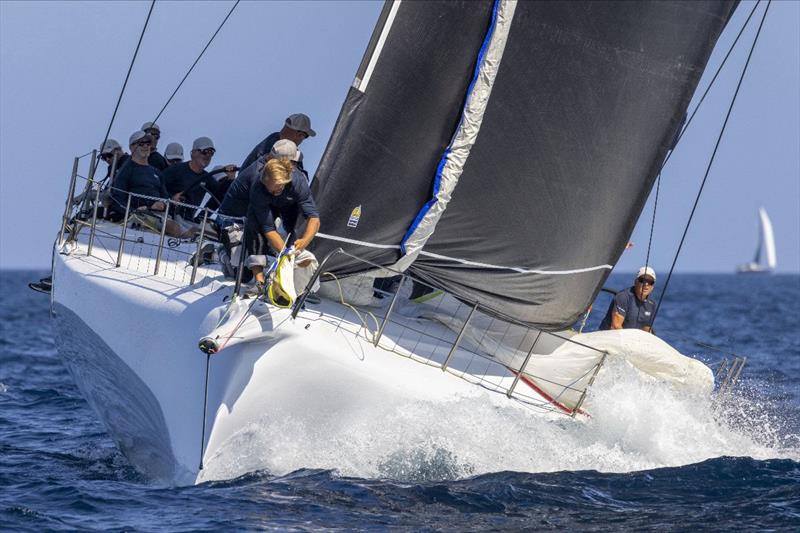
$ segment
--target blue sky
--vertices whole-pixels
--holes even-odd
[[[51,245],[58,227],[73,157],[97,147],[102,139],[150,2],[4,2],[0,2],[0,268],[47,267]],[[307,169],[315,169],[380,10],[381,3],[357,2],[242,2],[158,123],[162,126],[161,151],[168,142],[179,141],[187,148],[195,137],[209,135],[219,149],[212,164],[237,163],[267,134],[279,128],[288,113],[307,113],[319,135],[303,144]],[[731,272],[736,264],[750,260],[757,242],[757,208],[765,205],[775,226],[779,271],[800,272],[800,3],[792,1],[773,2],[676,270],[686,272]],[[233,2],[162,2],[158,1],[111,135],[126,145],[129,134],[157,113]],[[753,23],[663,175],[651,262],[661,272],[669,267],[755,30]],[[652,197],[633,236],[635,247],[624,254],[616,270],[633,271],[644,261],[652,211]],[[713,72],[753,4],[743,1],[719,43],[707,71]]]

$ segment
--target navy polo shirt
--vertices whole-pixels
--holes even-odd
[[[634,292],[634,288],[631,287],[616,294],[609,307],[599,329],[604,330],[611,329],[611,325],[612,313],[615,311],[624,317],[622,329],[641,329],[645,326],[650,325],[656,305],[654,301],[648,299],[643,302],[639,301]]]

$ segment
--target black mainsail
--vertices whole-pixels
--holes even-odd
[[[320,204],[323,235],[313,250],[320,256],[339,246],[381,265],[403,268],[462,299],[481,302],[483,308],[539,328],[558,329],[570,326],[592,301],[624,249],[718,37],[736,7],[736,0],[641,2],[577,1],[497,2],[387,2],[355,82],[348,95],[315,179],[314,190]],[[342,256],[327,269],[342,275],[361,271],[365,266]]]

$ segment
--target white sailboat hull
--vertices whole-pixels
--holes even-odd
[[[190,484],[205,480],[223,449],[236,446],[236,437],[268,417],[292,418],[306,427],[326,427],[332,420],[345,425],[348,419],[368,420],[414,400],[441,405],[444,420],[447,402],[476,397],[521,416],[556,416],[571,406],[580,414],[585,391],[607,355],[624,359],[644,373],[679,387],[710,392],[714,380],[708,367],[677,352],[656,337],[637,330],[589,333],[562,332],[557,336],[523,328],[517,332],[485,315],[473,320],[476,328],[458,336],[456,311],[438,305],[439,319],[421,318],[396,311],[376,346],[372,341],[380,315],[368,332],[363,323],[370,318],[330,299],[306,307],[292,320],[290,311],[247,299],[227,305],[233,286],[215,269],[199,269],[197,283],[187,284],[187,261],[174,250],[194,244],[176,244],[160,263],[159,275],[153,275],[153,260],[142,253],[158,236],[144,233],[117,267],[100,252],[89,257],[86,243],[71,244],[68,253],[54,254],[52,308],[59,351],[79,388],[130,462],[149,478],[170,484]],[[95,249],[116,250],[115,227],[105,224]],[[198,340],[213,337],[222,349],[210,357],[200,351]],[[244,472],[224,471],[222,477]]]
[[[212,332],[225,306],[223,299],[230,294],[231,285],[210,278],[190,288],[156,277],[109,266],[107,262],[81,254],[81,245],[70,255],[57,255],[54,262],[53,314],[60,351],[78,387],[106,425],[113,438],[135,467],[148,477],[168,483],[189,484],[202,480],[201,459],[207,464],[231,437],[269,412],[290,412],[303,417],[306,424],[354,415],[360,411],[404,402],[409,399],[439,401],[485,394],[485,390],[442,370],[373,346],[359,331],[361,326],[341,317],[348,309],[329,301],[301,312],[293,321],[289,311],[260,303],[252,310],[262,319],[248,318],[237,334],[248,339],[232,341],[223,351],[210,357],[205,430],[203,434],[206,357],[198,348],[198,339]],[[496,364],[486,374],[493,375],[498,389],[510,386],[515,374]],[[524,406],[499,394],[490,394],[491,400],[508,408],[526,411]],[[443,360],[449,347],[437,346]],[[418,351],[433,348],[416,342]],[[452,368],[463,366],[455,357]]]

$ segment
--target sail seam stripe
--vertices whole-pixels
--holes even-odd
[[[422,250],[419,254],[433,258],[456,262],[466,265],[499,270],[508,270],[520,273],[527,274],[560,275],[565,275],[582,273],[606,269],[610,270],[614,267],[609,264],[598,265],[596,266],[564,270],[544,270],[496,265],[446,256]]]
[[[401,241],[401,254],[407,254],[406,244],[417,231],[425,218],[430,214],[431,210],[440,200],[442,177],[447,163],[451,161],[451,154],[454,145],[464,133],[464,121],[473,100],[475,86],[481,74],[487,52],[493,43],[497,21],[497,15],[503,0],[495,0],[493,7],[489,28],[479,51],[472,77],[468,86],[465,100],[457,128],[448,146],[440,159],[434,178],[432,196],[424,205],[417,215]],[[474,141],[466,147],[462,169],[455,178],[450,192],[445,192],[448,196],[456,186]],[[427,236],[420,237],[421,245],[417,245],[416,249],[422,248],[427,240],[434,233],[431,227]],[[481,118],[488,104],[488,95],[482,109],[478,110],[475,114]],[[441,212],[433,217],[433,227],[444,212],[444,207]],[[487,88],[490,92],[496,76],[496,69]],[[497,58],[499,70],[499,63],[502,58],[502,50]],[[513,11],[510,18],[513,18]]]
[[[371,243],[343,237],[341,237],[323,233],[316,233],[316,237],[352,244],[368,247],[382,249],[400,249],[400,245],[391,245]]]
[[[402,0],[395,0],[392,7],[370,60],[363,77],[357,89],[363,93],[365,92],[379,57],[385,44],[389,32],[393,23]]]

